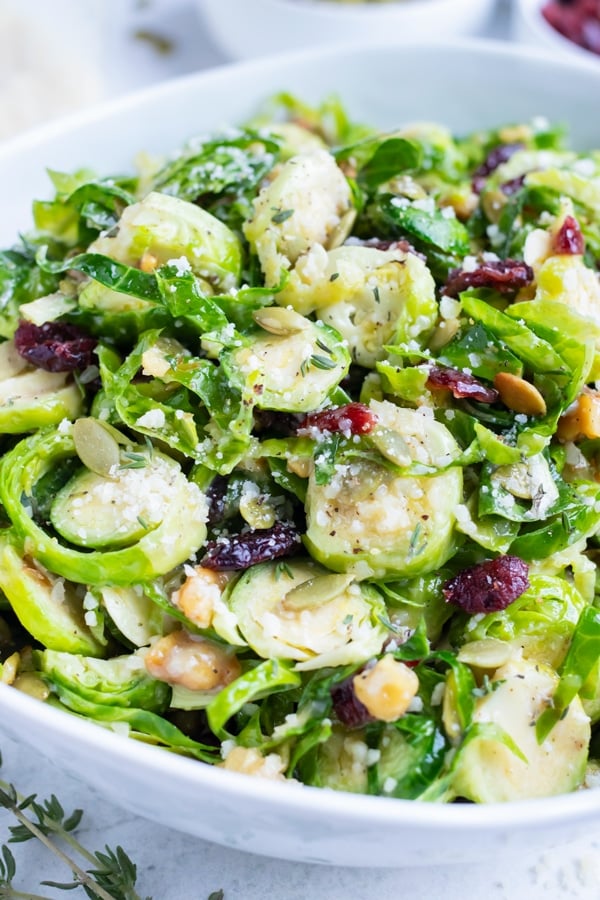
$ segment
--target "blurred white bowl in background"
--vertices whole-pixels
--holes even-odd
[[[580,46],[564,36],[549,24],[541,11],[547,0],[513,0],[511,28],[512,37],[519,42],[537,45],[577,60],[600,65],[600,56]]]
[[[309,48],[319,44],[349,41],[366,41],[390,39],[431,38],[442,39],[450,36],[479,34],[486,28],[496,5],[496,0],[400,0],[396,2],[347,4],[328,0],[195,0],[214,38],[231,58],[247,58],[294,49]]]
[[[77,5],[67,0],[55,0],[51,3],[41,3],[37,0],[4,0],[0,4],[0,139],[62,114],[96,103],[107,95],[100,65],[96,32],[96,0],[91,0]]]

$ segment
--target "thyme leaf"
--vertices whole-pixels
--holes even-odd
[[[271,217],[271,221],[276,224],[283,223],[293,215],[294,211],[293,209],[288,209],[284,210],[281,210],[277,212]]]

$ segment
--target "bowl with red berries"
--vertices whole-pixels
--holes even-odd
[[[528,43],[533,43],[591,64],[600,63],[600,0],[516,0],[513,7],[513,34],[516,39]]]

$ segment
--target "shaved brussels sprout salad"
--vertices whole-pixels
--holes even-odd
[[[437,123],[404,124],[388,134],[351,121],[335,97],[315,108],[282,93],[245,126],[194,139],[167,159],[144,161],[136,175],[50,171],[54,198],[33,203],[34,228],[0,256],[0,502],[1,676],[4,683],[101,726],[229,770],[346,791],[428,801],[506,801],[565,793],[591,782],[600,746],[600,606],[596,588],[600,519],[600,151],[574,152],[561,128],[540,120],[457,136]]]

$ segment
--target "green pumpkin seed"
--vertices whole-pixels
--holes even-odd
[[[369,436],[372,442],[382,456],[399,466],[406,467],[410,465],[412,460],[409,448],[401,435],[391,429],[382,428],[378,428]]]
[[[320,606],[336,598],[345,591],[355,578],[351,575],[335,574],[316,576],[305,581],[289,591],[282,600],[282,606],[288,611],[299,611]]]
[[[493,638],[486,638],[464,644],[459,651],[458,660],[469,665],[484,669],[495,669],[508,662],[515,652],[514,648],[510,643]]]
[[[276,335],[284,336],[298,333],[307,329],[310,324],[303,316],[291,309],[283,307],[268,307],[256,310],[252,314],[254,320],[261,328],[270,333]]]
[[[513,463],[515,464],[502,466],[496,469],[492,476],[492,481],[497,483],[514,496],[521,499],[531,500],[534,496],[537,485],[533,483],[529,466],[525,463]]]
[[[50,696],[50,688],[36,672],[26,672],[18,675],[13,684],[13,687],[22,692],[39,700],[45,701]]]
[[[260,529],[271,528],[276,522],[276,513],[272,506],[261,496],[246,496],[242,495],[239,505],[239,510],[242,517],[251,528],[256,529]]]
[[[326,249],[331,250],[336,248],[342,245],[352,230],[357,214],[356,209],[352,208],[342,215],[339,222],[330,234],[327,242]]]
[[[102,477],[112,477],[118,469],[120,462],[119,443],[114,434],[115,430],[109,425],[91,417],[76,419],[73,428],[73,438],[76,452],[81,461],[89,470]]]

